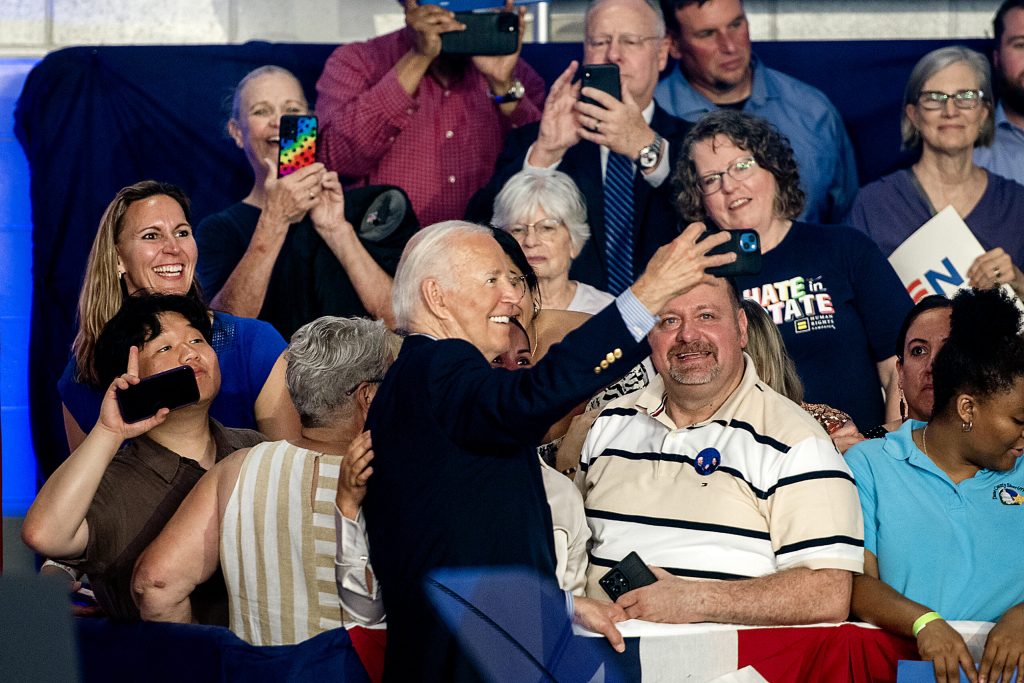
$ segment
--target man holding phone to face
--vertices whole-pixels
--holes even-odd
[[[442,34],[467,29],[452,12],[437,6],[405,0],[406,28],[365,42],[341,46],[331,55],[317,84],[322,159],[330,170],[338,171],[346,185],[395,184],[405,189],[422,226],[462,216],[468,200],[488,179],[508,130],[539,120],[545,86],[539,75],[519,58],[518,47],[512,54],[493,56],[446,54],[442,49]],[[524,9],[518,11],[520,48]],[[505,0],[503,11],[514,12],[513,0]]]
[[[673,206],[670,176],[689,124],[664,112],[652,99],[660,71],[666,66],[669,45],[659,4],[642,0],[594,0],[584,17],[584,77],[594,65],[614,65],[619,71],[621,99],[572,79],[580,69],[574,60],[554,83],[548,96],[540,123],[511,132],[491,183],[472,200],[469,215],[471,219],[489,218],[493,197],[516,171],[532,167],[556,168],[573,178],[585,198],[592,237],[574,262],[569,276],[618,295],[636,277],[657,249],[678,234],[678,219]]]

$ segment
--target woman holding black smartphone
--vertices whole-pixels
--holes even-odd
[[[47,480],[26,515],[22,530],[23,541],[33,550],[88,574],[97,601],[110,618],[139,619],[132,595],[131,578],[136,558],[163,528],[193,486],[216,461],[241,448],[261,443],[265,437],[252,430],[227,428],[209,417],[209,409],[221,386],[219,359],[210,344],[213,328],[206,308],[192,297],[176,295],[141,295],[129,297],[103,329],[95,344],[94,359],[100,381],[106,386],[97,421],[83,441]],[[136,422],[127,422],[117,396],[132,386],[141,387],[146,378],[181,366],[191,368],[198,390],[198,401],[173,411],[164,408]],[[222,579],[218,575],[201,589],[194,616],[201,623],[227,624],[227,601]]]
[[[710,217],[720,228],[757,230],[763,254],[761,272],[734,278],[744,297],[760,303],[777,324],[805,387],[805,401],[828,404],[849,414],[858,425],[872,425],[898,417],[898,388],[895,361],[896,334],[912,303],[901,282],[875,245],[865,235],[841,226],[818,226],[795,221],[805,204],[791,147],[773,126],[755,116],[721,109],[702,117],[687,135],[677,171],[679,209],[686,223]]]
[[[244,199],[200,221],[195,235],[203,256],[197,275],[215,310],[268,321],[287,339],[301,325],[323,315],[370,315],[391,324],[391,277],[372,257],[345,216],[345,199],[337,172],[329,172],[319,161],[279,177],[278,169],[282,116],[311,114],[301,83],[290,71],[270,64],[253,70],[238,83],[233,96],[227,132],[246,157],[255,179],[251,191]]]

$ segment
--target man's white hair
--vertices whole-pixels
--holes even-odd
[[[408,327],[421,304],[421,284],[428,279],[435,279],[445,287],[451,287],[456,283],[452,260],[458,238],[476,234],[492,236],[490,228],[461,220],[452,220],[435,224],[422,229],[410,239],[399,261],[392,288],[392,306],[397,328],[408,331]]]
[[[664,37],[666,34],[666,25],[664,15],[660,3],[656,0],[638,0],[639,4],[646,4],[653,14],[655,22],[653,28],[657,37]],[[584,16],[584,30],[585,36],[589,35],[588,30],[590,15],[600,6],[616,0],[593,0],[586,9]]]

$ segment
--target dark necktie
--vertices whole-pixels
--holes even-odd
[[[634,170],[632,161],[626,156],[610,151],[608,155],[604,186],[605,250],[608,277],[607,290],[616,297],[633,283],[633,227],[634,211],[633,178]]]

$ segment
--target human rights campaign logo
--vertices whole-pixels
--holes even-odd
[[[931,294],[936,294],[948,296],[964,284],[964,278],[956,269],[948,257],[945,257],[936,269],[926,271],[922,276],[910,282],[906,288],[914,303]]]
[[[821,276],[815,277],[796,277],[770,282],[743,290],[743,297],[757,302],[768,312],[777,326],[790,325],[795,333],[812,332],[817,330],[836,329],[835,310],[831,296]]]
[[[1019,485],[1001,484],[993,488],[993,499],[997,499],[1004,505],[1020,505],[1024,504],[1024,487]]]

